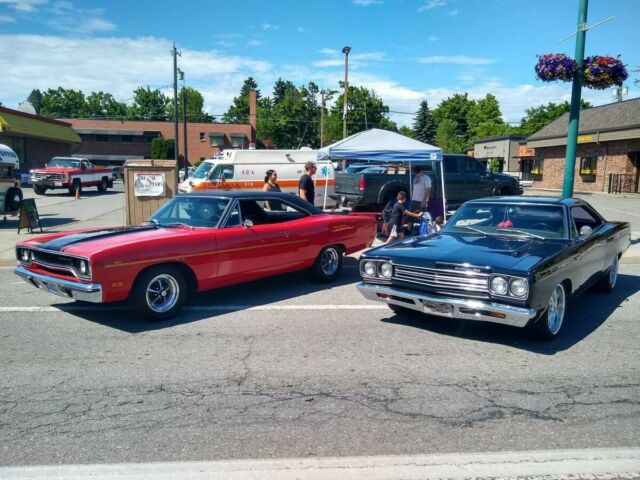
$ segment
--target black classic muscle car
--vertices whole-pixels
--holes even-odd
[[[619,259],[630,245],[630,223],[605,221],[587,202],[571,198],[497,197],[466,202],[449,220],[441,231],[429,236],[421,236],[371,249],[360,256],[359,267],[363,281],[357,287],[366,298],[384,302],[396,313],[415,311],[438,316],[498,323],[527,328],[538,337],[551,339],[557,336],[563,325],[568,300],[596,283],[606,291],[612,291],[616,284]]]

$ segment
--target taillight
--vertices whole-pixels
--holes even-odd
[[[359,182],[358,188],[360,191],[364,191],[366,186],[366,184],[365,179],[363,175],[361,175]]]

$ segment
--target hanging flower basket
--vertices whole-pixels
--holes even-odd
[[[547,54],[538,56],[538,62],[535,67],[535,70],[537,78],[546,82],[557,81],[572,81],[577,71],[577,65],[574,59],[564,54]]]
[[[617,58],[606,56],[592,56],[586,58],[584,62],[583,79],[583,84],[590,88],[603,90],[616,85],[621,86],[628,77],[628,73],[623,63]]]

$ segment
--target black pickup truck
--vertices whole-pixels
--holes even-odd
[[[477,159],[463,155],[443,154],[443,161],[447,210],[454,210],[467,200],[491,196],[520,195],[523,191],[517,178],[506,174],[489,172]],[[335,195],[342,204],[352,206],[354,211],[380,211],[389,200],[395,198],[400,189],[409,193],[410,180],[408,164],[388,164],[385,173],[364,170],[356,173],[335,172]],[[425,160],[424,162],[415,162],[412,166],[421,165],[431,178],[432,184],[430,199],[430,211],[439,216],[442,212],[442,189],[440,181],[440,168],[437,162]]]

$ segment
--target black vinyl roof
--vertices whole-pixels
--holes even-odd
[[[324,214],[325,212],[309,203],[293,193],[289,192],[272,192],[249,190],[212,190],[202,192],[182,193],[178,196],[197,197],[208,197],[223,198],[243,200],[285,200],[312,214]]]

